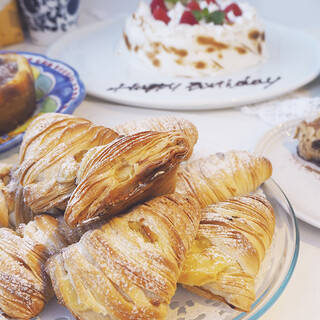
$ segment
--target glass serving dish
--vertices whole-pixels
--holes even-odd
[[[295,215],[290,203],[280,187],[271,179],[270,179],[259,188],[258,192],[263,192],[271,203],[274,209],[276,217],[276,222],[273,242],[267,252],[256,279],[256,300],[252,307],[251,312],[245,313],[234,310],[222,303],[202,298],[178,286],[177,291],[170,304],[167,317],[167,320],[224,320],[257,319],[269,309],[279,297],[287,285],[292,275],[297,261],[299,249],[299,231]],[[39,320],[70,320],[75,318],[66,309],[59,305],[54,298],[36,319]]]

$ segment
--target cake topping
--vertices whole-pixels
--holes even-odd
[[[160,0],[153,0],[150,5],[150,9],[155,19],[165,22],[167,25],[171,20],[169,12],[173,10],[177,6],[182,7],[184,10],[181,16],[179,23],[193,25],[197,24],[201,21],[208,23],[213,22],[214,24],[221,25],[225,23],[232,23],[232,18],[229,17],[229,13],[232,13],[234,17],[238,17],[242,15],[242,10],[236,3],[232,3],[228,5],[222,10],[220,3],[219,5],[216,0],[196,1],[180,0],[166,0],[168,1]]]
[[[152,0],[151,4],[142,1],[139,5],[137,11],[127,19],[124,30],[125,35],[118,52],[126,56],[125,60],[138,69],[154,71],[167,75],[190,77],[202,76],[216,74],[225,74],[242,70],[266,60],[268,56],[264,36],[264,26],[255,9],[248,4],[242,2],[237,4],[232,0]]]
[[[166,11],[167,11],[167,10],[164,0],[153,0],[150,5],[151,12],[153,13],[155,9],[160,8]]]
[[[164,9],[160,7],[158,7],[152,12],[155,19],[158,20],[165,22],[167,24],[169,23],[170,19],[167,14],[167,11]]]
[[[231,11],[232,11],[235,16],[240,16],[242,15],[242,11],[239,6],[235,3],[233,3],[229,5],[224,9],[224,11],[226,14]]]
[[[188,3],[186,7],[191,10],[201,11],[201,9],[198,2],[196,1],[192,1]]]
[[[198,21],[191,11],[185,10],[180,20],[180,24],[186,24],[193,25],[198,24]]]

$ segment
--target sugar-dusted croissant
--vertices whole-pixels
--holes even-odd
[[[272,166],[269,160],[260,155],[244,151],[230,151],[225,153],[218,153],[205,158],[200,159],[187,163],[178,170],[176,192],[182,194],[189,194],[194,196],[198,201],[202,209],[208,205],[234,197],[252,192],[272,175]]]
[[[84,154],[93,147],[107,144],[119,136],[112,130],[101,126],[97,126],[87,120],[69,115],[48,113],[36,118],[29,126],[23,140],[20,151],[20,160],[19,179],[23,189],[25,202],[31,209],[35,213],[41,213],[53,208],[57,208],[64,209],[69,198],[72,192],[75,188],[75,176],[81,160]]]
[[[202,211],[202,216],[196,238],[185,262],[179,281],[187,289],[206,298],[225,302],[235,309],[248,312],[255,299],[254,280],[265,254],[266,249],[270,246],[274,232],[275,222],[275,216],[272,207],[265,197],[256,195],[250,195],[232,199],[209,206]]]
[[[9,214],[12,209],[12,205],[10,205],[10,192],[8,187],[6,186],[9,184],[10,180],[10,174],[13,166],[9,164],[4,163],[0,163],[0,227],[8,227],[9,223]]]
[[[153,199],[146,203],[136,207],[124,215],[112,218],[100,228],[87,232],[79,242],[61,251],[61,253],[50,258],[46,268],[51,278],[54,290],[60,302],[67,307],[76,318],[89,320],[115,319],[130,320],[141,319],[164,319],[171,299],[175,292],[177,280],[187,253],[196,234],[200,217],[200,211],[195,199],[176,195],[165,195]]]
[[[44,264],[50,256],[58,252],[63,248],[79,240],[81,236],[87,229],[81,228],[75,228],[71,230],[64,222],[63,217],[55,218],[45,215],[37,216],[37,217],[26,225],[21,225],[16,232],[7,228],[0,228],[0,311],[4,313],[5,317],[16,319],[29,319],[39,314],[48,300],[52,297],[53,293],[50,280],[44,270]]]
[[[106,146],[98,147],[90,150],[83,159],[77,177],[79,183],[68,203],[65,213],[65,218],[70,227],[90,222],[102,216],[110,217],[127,209],[135,204],[156,196],[173,192],[175,187],[177,167],[188,152],[189,145],[183,134],[176,131],[168,132],[154,132],[148,131],[122,137]]]
[[[191,155],[193,151],[193,148],[196,143],[198,139],[198,131],[195,125],[191,121],[181,118],[181,119],[171,116],[173,117],[158,117],[146,119],[138,121],[131,121],[117,126],[112,129],[121,135],[126,135],[133,134],[138,132],[147,131],[158,131],[162,132],[173,131],[177,131],[181,132],[185,135],[189,142],[190,148],[185,160],[187,160]]]

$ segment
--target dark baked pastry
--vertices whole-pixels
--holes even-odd
[[[177,131],[167,132],[158,132],[149,131],[133,134],[116,140],[105,146],[96,147],[89,150],[82,160],[77,175],[77,187],[72,194],[66,208],[65,219],[69,226],[73,227],[100,219],[100,216],[110,217],[124,211],[136,204],[156,196],[173,192],[175,188],[177,170],[181,161],[183,161],[189,150],[189,145],[185,136]]]
[[[32,71],[27,59],[25,57],[12,53],[7,53],[5,54],[0,54],[0,115],[1,113],[0,122],[0,135],[10,132],[29,118],[34,112],[36,105],[35,85]]]
[[[308,161],[313,161],[320,164],[320,117],[310,122],[303,121],[297,126],[294,138],[298,139],[299,143],[297,148],[299,156]]]

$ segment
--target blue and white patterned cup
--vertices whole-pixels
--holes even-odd
[[[80,0],[18,0],[23,14],[27,24],[31,40],[34,44],[47,46],[58,38],[76,26],[78,18]]]

